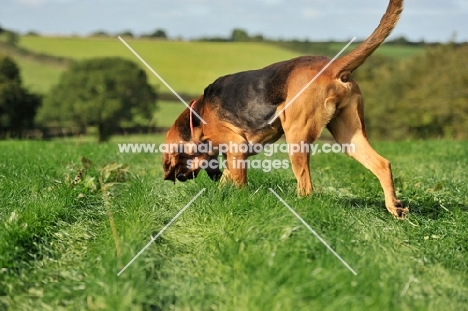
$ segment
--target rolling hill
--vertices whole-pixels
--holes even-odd
[[[239,71],[261,68],[275,62],[296,57],[301,54],[268,43],[194,42],[162,41],[135,39],[125,39],[139,55],[179,93],[200,94],[206,86],[220,76]],[[46,37],[30,36],[22,36],[19,47],[38,53],[70,58],[76,60],[94,57],[119,56],[131,59],[143,65],[117,38]],[[35,64],[19,59],[20,65],[24,72],[23,76],[26,84],[42,91],[47,91],[49,87],[56,82],[63,67],[44,64]],[[384,45],[376,53],[382,55],[400,58],[410,57],[421,52],[423,48]],[[152,73],[148,71],[150,82],[157,85],[162,84]],[[339,51],[344,44],[332,42],[333,50]],[[159,91],[170,92],[162,86]]]

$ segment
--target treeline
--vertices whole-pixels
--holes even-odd
[[[130,30],[124,30],[124,31],[113,34],[107,32],[102,30],[97,31],[90,34],[90,37],[114,37],[119,36],[123,37],[140,38],[145,38],[160,39],[164,40],[169,39],[168,35],[164,29],[156,29],[153,31],[148,33],[144,33],[140,35],[135,34]]]
[[[358,81],[364,95],[365,109],[365,114],[368,130],[371,136],[382,139],[428,139],[439,138],[468,139],[468,71],[466,67],[468,60],[468,45],[446,44],[428,48],[425,53],[409,59],[401,61],[392,60],[383,57],[373,56],[360,68],[356,71],[354,79]]]
[[[135,34],[130,30],[124,30],[120,32],[114,33],[110,33],[106,31],[102,30],[98,30],[91,33],[88,37],[115,37],[120,36],[124,37],[141,38],[165,39],[169,39],[165,29],[158,28],[150,32],[141,34],[139,35]],[[0,42],[5,43],[9,45],[16,45],[22,35],[10,29],[3,28],[0,24]],[[24,35],[31,36],[41,36],[41,34],[35,31],[29,31]]]

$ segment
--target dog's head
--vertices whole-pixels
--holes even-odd
[[[187,134],[187,125],[180,126],[181,122],[186,123],[183,113],[167,133],[165,143],[165,149],[163,153],[163,160],[164,180],[169,180],[174,182],[178,180],[182,182],[196,178],[201,169],[205,169],[212,180],[219,180],[222,174],[217,164],[217,157],[206,152],[202,153],[198,145],[192,140],[189,129]]]

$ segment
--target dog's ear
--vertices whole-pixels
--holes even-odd
[[[193,132],[193,137],[191,137],[193,141],[198,142],[204,141],[203,140],[203,132],[201,126],[196,126],[198,127],[194,127]]]

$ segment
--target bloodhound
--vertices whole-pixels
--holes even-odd
[[[171,150],[163,154],[164,180],[183,181],[196,177],[201,169],[200,161],[215,161],[217,157],[216,146],[234,144],[240,145],[267,144],[275,142],[284,134],[287,144],[313,143],[319,136],[325,126],[339,144],[353,144],[355,148],[347,153],[371,171],[379,180],[384,192],[386,209],[397,218],[403,218],[409,211],[396,197],[390,163],[373,149],[367,140],[364,122],[363,101],[358,84],[351,78],[351,74],[377,49],[394,28],[403,9],[403,0],[390,0],[387,9],[378,26],[369,37],[348,54],[336,60],[326,67],[331,59],[320,56],[304,56],[272,64],[262,69],[242,72],[220,77],[205,89],[203,95],[196,99],[178,118],[168,132],[165,143],[168,145],[175,144],[195,145],[209,142],[215,149],[207,152],[180,150]],[[217,167],[208,167],[206,170],[211,179],[229,181],[239,186],[245,185],[247,181],[246,166],[235,165],[237,160],[244,160],[255,153],[236,150],[230,150],[222,153],[227,165],[223,172]],[[300,196],[308,196],[312,191],[309,164],[310,152],[296,152],[289,155]],[[302,90],[314,77],[315,79],[307,88]]]

